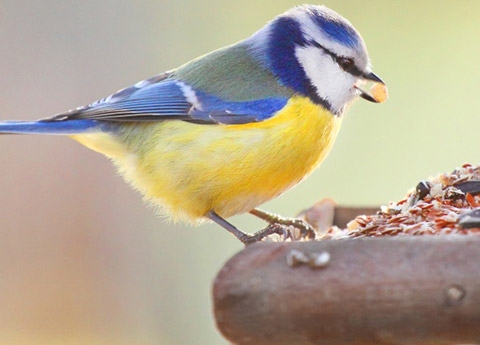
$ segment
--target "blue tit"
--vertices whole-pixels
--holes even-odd
[[[228,217],[246,212],[281,223],[281,218],[272,217],[255,208],[290,189],[311,173],[326,157],[334,142],[347,106],[359,96],[371,102],[382,102],[387,98],[386,85],[372,70],[364,41],[348,20],[324,6],[305,5],[294,8],[278,16],[248,38],[195,59],[177,68],[142,81],[95,102],[55,116],[31,122],[11,121],[0,122],[0,133],[45,134],[67,135],[89,148],[103,154],[112,160],[121,175],[150,202],[174,219],[197,223],[207,220],[216,222],[246,244],[258,240],[273,231],[271,226],[252,235],[243,232],[227,221]],[[361,86],[366,82],[374,83],[370,92]]]

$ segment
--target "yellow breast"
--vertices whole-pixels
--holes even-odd
[[[221,216],[227,218],[235,214],[244,213],[277,196],[296,184],[309,174],[327,155],[339,130],[341,119],[303,97],[296,96],[275,116],[262,122],[239,125],[201,125],[178,121],[126,125],[116,136],[105,133],[96,133],[73,136],[81,143],[112,158],[118,167],[121,174],[149,200],[162,207],[174,217],[193,221],[200,220],[208,211],[213,210]]]

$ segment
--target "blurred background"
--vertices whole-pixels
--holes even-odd
[[[64,137],[22,136],[1,136],[0,144],[0,344],[227,344],[216,330],[211,311],[211,288],[213,279],[224,262],[243,247],[240,243],[216,225],[206,225],[196,228],[166,223],[143,204],[140,196],[125,184],[107,159]],[[390,92],[389,102],[380,105],[359,101],[349,111],[333,151],[320,169],[298,187],[262,208],[285,215],[293,215],[320,199],[331,196],[341,205],[381,205],[399,199],[420,180],[437,173],[449,171],[466,162],[478,163],[478,91],[480,87],[480,29],[478,25],[479,1],[432,1],[324,0],[325,4],[348,18],[365,38],[376,72],[387,82]],[[0,0],[0,119],[37,119],[88,103],[147,77],[175,67],[197,56],[247,37],[276,15],[299,3],[285,0],[200,1],[186,0],[141,1],[119,0],[54,0],[32,1]],[[242,229],[255,231],[264,225],[248,215],[230,219]]]

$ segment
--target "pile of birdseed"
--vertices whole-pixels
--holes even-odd
[[[441,174],[428,180],[420,182],[415,189],[409,192],[404,199],[397,202],[391,202],[388,206],[384,206],[374,215],[361,215],[348,223],[346,228],[331,227],[321,239],[335,239],[349,237],[375,237],[382,236],[415,235],[473,234],[480,235],[480,166],[473,166],[468,163],[448,174]]]

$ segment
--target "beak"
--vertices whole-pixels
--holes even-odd
[[[372,81],[375,82],[380,83],[384,85],[385,85],[384,81],[374,73],[372,72],[370,72],[370,73],[364,76],[363,75],[364,80]]]
[[[359,96],[368,101],[376,103],[380,103],[385,101],[388,97],[388,91],[386,86],[383,80],[374,73],[372,72],[362,76],[362,80],[373,82],[373,86],[371,87],[369,91],[366,90],[357,85],[353,86],[360,92]]]

